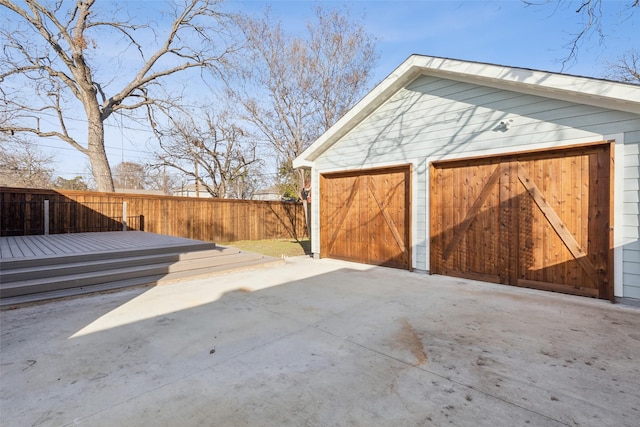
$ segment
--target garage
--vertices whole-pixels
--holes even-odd
[[[602,142],[577,147],[494,157],[435,162],[431,164],[430,201],[431,233],[431,273],[440,274],[606,299],[613,299],[611,272],[611,194],[612,170],[611,143]]]
[[[360,171],[322,174],[320,178],[320,232],[321,255],[325,257],[404,269],[411,269],[410,240],[410,183],[411,169],[409,165],[398,167]]]
[[[293,165],[311,176],[311,191],[315,196],[310,211],[311,252],[315,258],[331,257],[371,264],[391,265],[421,273],[432,273],[636,304],[640,301],[640,85],[503,65],[413,54],[295,159]],[[394,173],[406,174],[407,179],[395,182]],[[389,189],[382,190],[386,174],[390,180]]]

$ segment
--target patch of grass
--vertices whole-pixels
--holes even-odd
[[[220,246],[233,246],[245,251],[259,253],[269,256],[281,258],[283,255],[289,257],[306,255],[310,254],[310,239],[302,239],[298,241],[294,239],[275,239],[273,240],[262,240],[252,241],[246,240],[233,242],[219,243]]]

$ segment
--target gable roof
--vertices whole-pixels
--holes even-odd
[[[293,161],[294,168],[310,167],[313,161],[397,92],[421,75],[426,75],[528,94],[638,114],[640,115],[640,85],[530,69],[510,67],[500,65],[413,54],[406,60]]]

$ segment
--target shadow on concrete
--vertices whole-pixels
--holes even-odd
[[[88,297],[2,312],[2,356],[3,380],[0,389],[3,417],[19,425],[64,425],[75,423],[90,425],[143,425],[152,420],[159,425],[439,425],[443,424],[509,426],[529,421],[530,425],[590,424],[594,419],[603,425],[632,425],[637,414],[639,372],[634,357],[640,350],[637,312],[593,300],[447,278],[419,275],[399,270],[302,259],[298,265],[214,277],[177,284]]]

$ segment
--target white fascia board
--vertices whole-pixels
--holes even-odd
[[[584,77],[511,67],[438,58],[424,57],[424,74],[483,85],[535,95],[590,105],[622,111],[640,114],[640,85],[630,84]]]
[[[387,77],[292,162],[295,168],[307,166],[380,106],[399,90],[420,75],[427,75],[523,93],[633,113],[640,114],[640,86],[636,85],[576,76],[490,64],[418,55],[412,55]]]

